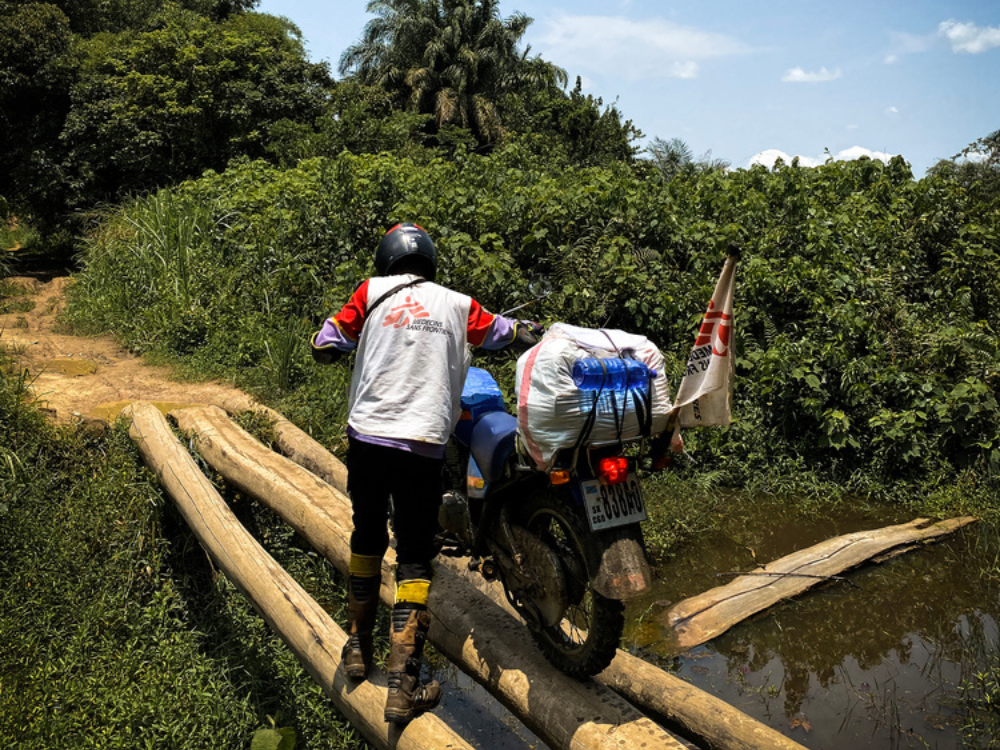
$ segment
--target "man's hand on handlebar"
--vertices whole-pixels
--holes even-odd
[[[535,321],[519,320],[515,325],[515,331],[511,346],[519,351],[525,351],[536,345],[539,341],[544,333],[544,328]]]

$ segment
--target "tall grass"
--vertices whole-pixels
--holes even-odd
[[[143,202],[145,210],[127,215],[125,221],[135,229],[135,241],[127,246],[140,275],[137,282],[144,285],[143,293],[150,298],[166,295],[172,299],[179,309],[189,308],[191,303],[193,263],[198,244],[203,241],[211,225],[211,214],[204,205],[181,200],[174,193],[160,192],[150,196]]]
[[[1000,647],[995,633],[991,636],[980,617],[970,617],[967,621],[968,632],[962,635],[963,645],[962,657],[966,675],[960,687],[962,699],[965,706],[965,722],[962,727],[962,732],[968,747],[995,750],[1000,747]]]
[[[166,502],[123,429],[104,437],[54,429],[24,402],[26,382],[0,372],[0,605],[0,734],[7,748],[55,750],[89,748],[132,750],[136,748],[244,750],[257,730],[276,724],[297,731],[296,749],[339,750],[367,747],[354,730],[342,719],[295,658],[232,585],[215,571],[177,513]],[[293,532],[250,503],[236,503],[237,512],[286,568],[333,609],[343,606],[329,565],[297,546]]]
[[[91,242],[85,255],[85,272],[80,278],[75,298],[78,303],[70,320],[82,328],[97,331],[112,331],[133,349],[145,351],[159,347],[187,353],[203,344],[209,321],[207,314],[196,302],[197,293],[222,283],[217,270],[209,267],[204,260],[204,248],[209,241],[213,223],[209,207],[164,191],[116,209],[106,217],[97,241]],[[97,277],[116,279],[116,284],[94,283]]]

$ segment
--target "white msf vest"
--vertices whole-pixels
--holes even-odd
[[[466,347],[471,298],[430,282],[405,288],[388,297],[372,312],[367,307],[393,288],[416,276],[391,276],[370,278],[367,290],[366,315],[359,341],[351,385],[349,423],[359,433],[373,436],[411,440],[444,445],[460,415],[459,401],[470,359]]]

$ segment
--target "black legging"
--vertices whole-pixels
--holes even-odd
[[[397,581],[433,578],[431,562],[436,555],[435,536],[439,532],[438,513],[442,490],[441,478],[443,460],[424,457],[409,452],[377,445],[351,438],[347,457],[348,477],[348,491],[352,500],[354,529],[351,539],[351,550],[354,554],[377,557],[383,556],[388,546],[387,519],[389,515],[389,496],[393,499],[393,527],[396,538]]]

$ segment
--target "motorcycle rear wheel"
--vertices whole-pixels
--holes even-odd
[[[601,596],[589,585],[599,567],[601,553],[583,519],[569,510],[557,494],[545,490],[523,505],[516,521],[555,550],[564,568],[569,596],[569,604],[561,622],[553,626],[530,630],[533,638],[548,660],[565,674],[582,679],[598,673],[608,666],[614,657],[624,628],[624,606],[621,602]]]

